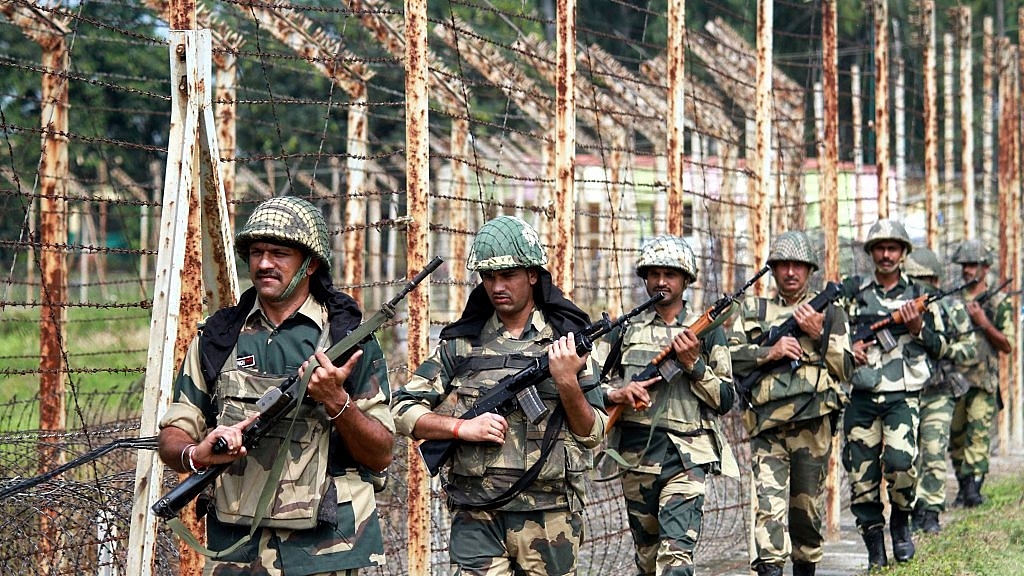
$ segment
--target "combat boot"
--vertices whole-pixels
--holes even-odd
[[[966,485],[967,478],[962,476],[957,475],[958,489],[957,495],[952,503],[952,507],[960,507],[964,505],[965,483]]]
[[[984,477],[968,476],[965,480],[964,489],[963,506],[970,508],[976,507],[984,503],[985,500],[981,493],[981,487]]]
[[[924,506],[922,501],[918,501],[915,506],[911,519],[911,525],[914,532],[922,531],[927,511]]]
[[[793,564],[793,576],[815,576],[816,564],[808,562],[794,561]]]
[[[872,528],[861,535],[864,541],[867,549],[868,555],[869,570],[888,566],[888,561],[887,557],[883,530],[881,526],[877,526]]]
[[[775,564],[760,563],[755,566],[755,570],[758,576],[783,576],[783,567]]]
[[[912,538],[910,523],[910,512],[903,510],[893,508],[890,515],[890,524],[889,528],[892,541],[894,559],[898,562],[906,562],[913,558],[915,551],[915,547]]]
[[[935,510],[923,510],[922,518],[921,522],[920,529],[926,533],[933,534],[940,532],[941,528],[939,522],[939,512]]]

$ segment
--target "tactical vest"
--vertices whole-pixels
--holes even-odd
[[[684,435],[711,434],[716,428],[708,409],[692,391],[691,386],[660,382],[648,388],[652,408],[645,411],[635,411],[628,407],[623,412],[622,421],[665,429]],[[648,322],[631,324],[623,334],[621,362],[626,382],[643,370],[649,362],[671,343],[673,338],[685,329],[684,325],[674,326],[659,325]],[[706,360],[708,353],[702,341],[702,355]]]
[[[291,415],[277,423],[244,458],[238,460],[219,477],[214,490],[215,510],[220,522],[249,526],[255,515],[258,502],[282,443],[288,443],[287,462],[282,472],[276,497],[271,500],[271,510],[264,515],[261,526],[290,529],[307,529],[317,526],[321,505],[334,485],[328,470],[330,429],[323,406],[303,401],[296,410],[290,438],[285,437],[292,422]],[[265,375],[236,366],[234,351],[225,363],[216,382],[215,403],[218,424],[232,425],[243,420],[257,411],[255,403],[267,390],[280,385],[293,375]]]
[[[448,480],[452,487],[475,504],[489,502],[504,494],[523,473],[540,460],[547,418],[536,425],[529,422],[520,408],[505,415],[508,426],[503,444],[467,442],[460,443],[454,455]],[[515,373],[530,365],[535,359],[546,354],[546,348],[535,342],[497,339],[482,345],[472,345],[462,338],[444,343],[442,351],[454,367],[446,413],[455,417],[469,410],[479,398],[504,377]],[[573,502],[582,502],[583,475],[591,466],[592,454],[560,426],[555,442],[535,481],[524,491],[542,507],[563,506],[568,502],[575,509]],[[558,405],[559,397],[554,383],[549,378],[537,386],[539,395],[551,414]]]

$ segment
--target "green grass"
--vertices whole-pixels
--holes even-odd
[[[1024,476],[1016,475],[986,482],[985,489],[986,503],[976,509],[957,509],[944,515],[944,526],[941,533],[929,536],[915,535],[917,550],[914,560],[883,572],[888,576],[1011,576],[1024,573]]]

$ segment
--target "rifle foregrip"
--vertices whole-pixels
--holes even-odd
[[[191,475],[157,501],[151,508],[154,514],[165,520],[176,517],[185,506],[199,495],[207,487],[212,484],[221,473],[226,470],[229,464],[220,464]]]

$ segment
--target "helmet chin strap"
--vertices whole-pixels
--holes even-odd
[[[304,278],[307,276],[307,272],[311,259],[311,255],[307,255],[302,264],[293,277],[288,285],[282,293],[278,300],[283,301],[289,299],[300,282]]]

